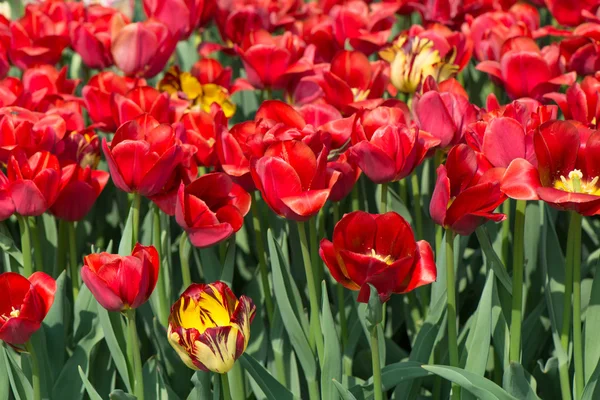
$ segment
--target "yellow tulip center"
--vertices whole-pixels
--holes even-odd
[[[383,262],[387,264],[387,265],[391,265],[395,261],[391,255],[388,255],[384,256],[376,253],[375,250],[376,249],[371,249],[371,253],[370,255],[371,257]]]
[[[206,329],[214,327],[231,326],[231,317],[227,308],[222,302],[222,299],[218,299],[204,292],[198,301],[191,299],[181,302],[179,312],[179,317],[182,328],[186,329],[195,328],[199,333],[203,333]]]
[[[0,320],[4,321],[4,322],[9,320],[11,318],[16,318],[20,316],[20,310],[15,308],[16,307],[12,307],[11,306],[12,310],[9,314],[9,316],[7,316],[4,314],[0,316]]]
[[[356,102],[359,102],[367,99],[368,95],[369,95],[370,91],[369,89],[365,90],[360,90],[357,88],[352,88],[351,90],[353,94],[355,103]]]
[[[595,177],[588,181],[583,180],[583,174],[579,169],[575,169],[569,173],[567,178],[561,175],[560,180],[555,181],[554,188],[564,191],[574,193],[578,193],[594,195],[600,195],[600,189],[596,186],[600,177]]]

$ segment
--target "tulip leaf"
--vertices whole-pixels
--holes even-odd
[[[187,398],[187,400],[206,399],[211,398],[211,373],[202,371],[196,371],[192,378],[192,380],[194,387]]]
[[[540,400],[535,391],[537,385],[533,377],[529,376],[522,366],[518,363],[511,362],[505,371],[503,379],[503,387],[509,393],[519,399],[524,400]]]
[[[438,365],[422,365],[423,369],[457,384],[470,392],[479,399],[484,400],[517,400],[517,398],[508,393],[495,383],[481,376],[460,368]]]
[[[289,283],[284,278],[288,276],[284,271],[285,260],[282,254],[281,249],[274,239],[270,229],[267,234],[268,238],[268,244],[273,272],[273,285],[275,296],[283,322],[293,347],[298,357],[306,376],[308,380],[316,379],[317,369],[315,358],[310,346],[308,339],[295,313],[287,290]]]
[[[117,389],[110,393],[109,398],[109,400],[137,400],[137,398],[133,395],[126,393],[120,389]]]
[[[98,304],[98,315],[99,321],[105,336],[105,340],[118,372],[126,386],[127,390],[131,391],[130,377],[130,373],[128,369],[128,365],[123,350],[126,346],[125,335],[120,314],[115,312],[109,312]]]
[[[102,398],[97,392],[93,386],[89,381],[86,375],[80,366],[79,368],[78,366],[78,370],[81,380],[82,380],[87,393],[90,398],[90,400],[102,400]]]
[[[118,254],[122,256],[126,256],[131,255],[132,249],[134,244],[132,243],[133,239],[133,216],[134,202],[132,202],[125,225],[122,232],[120,243],[119,242]]]
[[[384,367],[381,372],[382,376],[382,386],[386,391],[399,385],[400,383],[427,376],[431,374],[420,367],[423,365],[419,362],[407,361],[402,361],[396,363],[390,364]],[[361,393],[360,398],[371,398],[373,395],[373,379],[371,378],[363,384],[350,388],[350,392],[358,394]]]
[[[65,342],[66,330],[64,321],[65,319],[65,310],[67,302],[66,295],[66,271],[63,271],[56,281],[56,289],[54,301],[52,306],[45,318],[43,322],[43,326],[46,337],[47,349],[47,358],[50,364],[53,377],[61,371],[64,365],[66,352],[65,351]]]
[[[8,373],[8,380],[10,383],[10,387],[13,395],[16,400],[27,400],[33,398],[33,392],[31,384],[27,379],[21,368],[17,364],[9,352],[13,352],[13,350],[2,345],[0,345],[0,355],[4,360],[0,360],[5,366]]]
[[[333,382],[336,380],[340,382],[342,375],[342,368],[341,351],[338,333],[336,329],[335,322],[331,310],[325,280],[322,283],[322,317],[321,326],[324,338],[324,354],[321,366],[321,397],[324,399],[332,399],[336,397],[337,390]]]
[[[189,391],[190,383],[190,379],[193,371],[188,368],[181,360],[173,348],[169,343],[167,337],[167,331],[155,317],[152,321],[153,327],[151,336],[157,352],[158,359],[164,367],[168,378],[173,388],[181,397]]]
[[[14,259],[20,267],[23,264],[22,253],[18,248],[15,243],[11,235],[4,222],[0,222],[0,250]],[[5,264],[5,271],[7,272],[11,270]],[[18,270],[13,272],[19,272]]]
[[[235,263],[236,259],[236,247],[235,234],[230,237],[228,241],[228,245],[226,254],[221,275],[220,280],[226,283],[231,287],[233,280]]]
[[[357,400],[355,396],[348,390],[338,381],[334,379],[332,382],[338,393],[340,398],[343,400]],[[334,397],[330,397],[331,399],[336,398]]]
[[[600,332],[600,279],[594,279],[592,286],[590,300],[585,315],[585,324],[584,329],[585,335],[584,350],[584,359],[585,363],[584,367],[585,375],[585,381],[588,382],[591,378],[596,366],[600,364],[600,344],[596,335]]]
[[[294,398],[293,394],[273,377],[258,361],[248,354],[244,353],[238,361],[239,361],[248,373],[255,381],[263,392],[268,400],[293,400]]]
[[[173,400],[179,400],[178,396],[166,382],[163,375],[160,364],[157,361],[155,356],[148,359],[144,365],[143,370],[144,398],[150,399]]]
[[[505,267],[497,254],[492,247],[488,233],[483,225],[477,228],[476,231],[477,238],[482,249],[485,257],[486,264],[490,266],[499,280],[508,292],[512,294],[512,281]]]
[[[10,388],[9,369],[7,364],[5,361],[5,349],[3,344],[0,344],[0,400],[10,400]]]
[[[600,385],[598,385],[600,378],[600,362],[594,369],[592,375],[589,380],[586,384],[583,395],[581,400],[594,400],[600,398]]]

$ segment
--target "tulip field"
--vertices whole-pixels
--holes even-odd
[[[600,400],[600,211],[600,0],[0,0],[0,400]]]

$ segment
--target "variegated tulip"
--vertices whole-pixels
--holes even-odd
[[[256,308],[250,298],[242,295],[238,300],[228,286],[222,282],[216,282],[211,284],[192,284],[172,306],[169,319],[168,338],[171,344],[186,365],[195,370],[210,371],[222,374],[228,372],[233,366],[235,361],[245,352],[250,336],[250,324],[254,317]]]

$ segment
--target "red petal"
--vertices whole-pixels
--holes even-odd
[[[569,173],[574,169],[580,145],[580,139],[578,129],[570,123],[565,121],[550,121],[543,124],[534,135],[534,146],[538,162],[538,170],[540,175],[540,179],[543,186],[551,186],[553,182],[563,176],[567,177]]]
[[[504,117],[501,117],[492,119],[487,128],[483,140],[483,152],[487,159],[496,167],[507,167],[515,159],[520,158],[527,159],[526,145],[525,140],[526,138],[524,128],[515,119]]]
[[[81,270],[81,276],[83,281],[94,296],[100,305],[109,311],[121,311],[124,305],[119,295],[114,292],[103,279],[101,279],[90,269],[85,264]]]
[[[506,170],[502,179],[501,185],[501,189],[508,197],[519,200],[538,200],[537,190],[541,185],[538,170],[526,160],[522,159],[516,159],[510,163],[510,164]]]
[[[331,63],[330,71],[343,81],[347,83],[351,88],[356,88],[360,90],[368,90],[371,79],[371,66],[367,57],[362,53],[358,51],[346,51],[344,50],[337,53],[332,60]]]
[[[445,226],[445,222],[447,209],[450,199],[450,182],[447,175],[447,171],[445,165],[440,165],[437,170],[437,178],[434,190],[432,196],[429,209],[432,220],[437,224],[443,227]]]

